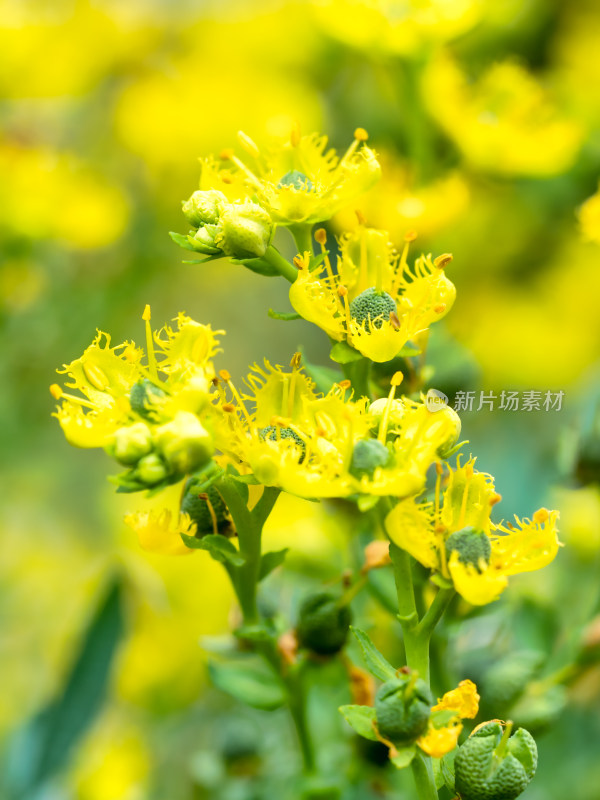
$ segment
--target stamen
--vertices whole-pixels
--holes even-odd
[[[391,386],[378,434],[378,441],[385,445],[387,434],[387,430],[393,401],[395,397],[396,387],[400,385],[404,377],[402,372],[398,371],[392,376],[391,382]]]
[[[292,147],[296,148],[299,146],[301,139],[301,133],[299,121],[295,120],[292,125],[290,136],[290,142]]]
[[[391,293],[394,297],[397,292],[397,281],[401,280],[403,275],[407,269],[408,256],[410,245],[417,237],[417,233],[414,231],[408,231],[404,237],[404,244],[400,259],[395,263],[394,274],[392,284],[392,289]]]
[[[226,370],[222,369],[219,373],[220,378],[226,383],[233,396],[241,410],[245,418],[251,432],[254,433],[254,424],[252,418],[247,409],[240,394],[232,383],[230,373]]]
[[[439,314],[443,313],[446,309],[447,306],[444,302],[433,307],[433,311],[437,314]]]
[[[235,405],[231,403],[224,403],[222,406],[222,410],[227,413],[233,413],[236,409]]]
[[[64,393],[61,387],[57,384],[52,384],[49,388],[51,394],[54,398],[58,400],[62,397]]]
[[[534,523],[538,524],[542,524],[546,522],[549,518],[549,514],[548,510],[544,508],[540,508],[540,509],[536,511],[533,515],[532,519]]]
[[[361,226],[366,226],[366,218],[363,212],[359,209],[355,209],[355,214],[357,218],[358,224]]]
[[[147,304],[142,315],[142,319],[145,321],[145,327],[147,351],[148,363],[149,371],[155,382],[159,383],[158,373],[151,327],[150,323],[151,317],[151,307]]]
[[[327,234],[325,228],[320,228],[315,231],[314,235],[315,241],[323,247],[326,243],[327,239]]]
[[[104,391],[109,387],[110,383],[107,377],[100,367],[94,364],[84,363],[83,366],[83,372],[88,380],[94,387],[100,391]]]
[[[52,384],[50,387],[50,392],[55,399],[60,400],[68,400],[81,406],[95,410],[97,410],[97,406],[91,402],[82,398],[64,392],[58,384]]]
[[[494,506],[502,500],[502,496],[498,493],[496,491],[491,497],[489,503],[490,501],[490,506]]]
[[[199,493],[198,498],[204,500],[207,506],[211,518],[214,536],[218,534],[218,524],[216,514],[213,506],[207,493]]]
[[[359,142],[363,142],[368,140],[369,136],[366,130],[361,127],[355,128],[354,135],[355,139],[359,141]]]
[[[469,487],[470,481],[473,475],[473,469],[471,465],[467,465],[465,468],[465,488],[463,494],[461,505],[458,527],[459,530],[464,527],[464,522],[466,513],[466,509],[469,491]]]
[[[350,308],[347,295],[348,295],[348,290],[344,285],[340,285],[337,290],[337,294],[343,300],[345,317],[346,323],[346,329],[347,339],[350,344],[351,342],[351,323]]]
[[[246,134],[240,130],[237,134],[239,142],[245,150],[252,156],[257,159],[260,157],[260,152],[258,147],[254,141]]]

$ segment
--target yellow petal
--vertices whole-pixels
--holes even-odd
[[[392,541],[399,547],[405,550],[423,565],[435,570],[438,566],[438,555],[436,538],[433,529],[431,511],[429,506],[416,503],[413,498],[398,503],[387,516],[385,520],[385,528]]]
[[[445,710],[443,709],[455,710],[461,718],[474,718],[478,714],[480,696],[477,691],[476,685],[471,681],[467,679],[460,682],[457,688],[445,693],[432,710]]]
[[[473,605],[485,605],[497,599],[508,583],[506,576],[500,571],[495,569],[491,566],[481,572],[474,566],[460,562],[458,552],[453,551],[448,566],[454,585],[458,593],[466,600]]]
[[[139,512],[127,515],[123,521],[137,533],[140,544],[143,549],[163,555],[188,555],[196,551],[186,547],[181,538],[181,534],[194,535],[196,528],[187,514],[183,513],[179,515],[174,528],[171,528],[172,512],[167,509],[163,509],[158,512],[152,510],[147,512]]]
[[[518,527],[497,526],[497,530],[503,531],[506,535],[495,535],[491,537],[492,553],[491,564],[500,570],[507,576],[539,569],[549,564],[556,557],[560,544],[558,538],[556,524],[559,515],[558,511],[549,511],[540,508],[533,516],[532,520],[515,518]]]
[[[426,753],[432,757],[436,758],[440,758],[450,752],[456,747],[460,733],[463,727],[461,723],[453,723],[451,725],[437,729],[431,725],[429,725],[426,733],[417,739],[418,746]]]

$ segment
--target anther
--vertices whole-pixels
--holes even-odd
[[[396,312],[392,311],[389,316],[389,320],[392,326],[395,330],[398,330],[401,326],[400,320]]]
[[[343,298],[347,296],[348,292],[347,288],[343,285],[340,285],[337,290],[338,295]]]
[[[142,320],[147,322],[151,320],[151,308],[149,304],[146,304],[142,315]]]
[[[327,234],[325,228],[320,228],[315,231],[314,235],[315,241],[321,245],[325,245],[327,240]]]
[[[442,303],[435,306],[434,306],[433,310],[436,314],[440,314],[444,312],[447,308],[446,304]]]
[[[546,522],[549,518],[549,514],[548,510],[544,508],[540,508],[540,509],[536,511],[533,515],[533,521],[537,524],[542,524]]]
[[[350,388],[351,386],[351,381],[347,379],[344,379],[338,383],[338,385],[341,389],[345,390]]]
[[[57,384],[53,384],[49,387],[51,395],[57,400],[62,397],[64,393],[62,388]]]
[[[358,224],[364,226],[366,225],[366,218],[362,211],[359,209],[355,209],[355,214],[357,218]]]
[[[489,502],[491,506],[495,505],[501,501],[502,500],[502,496],[498,493],[494,493],[490,498]]]
[[[224,149],[220,152],[219,157],[221,160],[226,161],[231,160],[233,157],[234,153],[233,149],[229,148],[225,149]]]
[[[403,380],[404,376],[402,372],[400,371],[396,371],[392,377],[390,382],[392,387],[393,386],[400,386]]]
[[[441,255],[434,259],[434,263],[435,267],[439,269],[443,269],[453,260],[453,256],[447,253]]]
[[[418,235],[416,231],[412,230],[410,230],[405,234],[404,238],[404,242],[409,243],[411,243],[415,241]]]
[[[222,405],[222,407],[223,411],[227,413],[231,413],[235,411],[235,405],[230,403],[226,403]]]
[[[301,365],[301,363],[302,357],[300,352],[295,352],[291,360],[290,365],[292,369],[298,369]]]
[[[226,370],[224,369],[219,371],[219,376],[223,381],[228,382],[232,379],[231,378],[230,373]]]
[[[367,141],[369,137],[367,132],[364,128],[360,127],[358,127],[354,132],[354,138],[358,140],[359,141]]]
[[[109,386],[110,382],[104,372],[97,365],[84,363],[83,368],[84,373],[89,382],[96,388],[101,391],[104,391]]]

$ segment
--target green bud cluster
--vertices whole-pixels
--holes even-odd
[[[353,449],[350,471],[355,477],[360,477],[364,475],[372,476],[376,468],[386,466],[390,459],[390,453],[387,447],[382,443],[376,439],[361,439],[356,442]]]
[[[215,525],[218,532],[223,533],[230,527],[230,521],[226,504],[218,491],[212,486],[203,489],[203,480],[193,476],[185,483],[181,506],[181,511],[188,514],[197,527],[196,537],[199,538],[215,532]]]
[[[427,684],[419,678],[417,672],[409,671],[385,682],[378,690],[375,699],[375,708],[378,730],[381,735],[395,744],[408,744],[414,741],[426,730],[432,707],[434,701]]]
[[[137,491],[158,486],[166,481],[171,482],[195,471],[207,464],[214,452],[212,437],[195,414],[189,411],[180,410],[160,425],[163,414],[163,402],[168,396],[159,386],[144,378],[133,385],[129,397],[131,409],[141,420],[115,430],[111,443],[104,449],[119,463],[130,469],[115,479],[118,484],[129,491]]]
[[[187,245],[199,252],[212,256],[224,255],[239,259],[252,259],[264,256],[272,238],[274,227],[269,214],[259,205],[251,201],[230,203],[222,192],[213,190],[207,191],[196,191],[182,206],[185,217],[194,230],[187,237]]]
[[[491,556],[491,546],[490,541],[486,534],[482,531],[478,531],[473,526],[468,526],[461,530],[451,534],[446,541],[446,554],[448,561],[453,551],[457,551],[459,555],[459,561],[466,565],[471,565],[480,570],[479,562],[482,558],[488,564]]]
[[[296,432],[290,428],[286,427],[267,426],[259,431],[260,438],[264,440],[268,439],[272,441],[283,440],[291,440],[297,445],[301,452],[298,463],[303,463],[306,453],[306,444]]]
[[[319,592],[310,595],[304,600],[300,608],[296,633],[300,645],[320,655],[332,655],[340,651],[345,643],[348,635],[351,622],[351,612],[349,606],[340,604],[340,599],[330,592]]]
[[[461,800],[512,800],[522,793],[534,776],[537,766],[537,749],[535,741],[527,730],[520,728],[511,736],[512,723],[508,723],[504,730],[500,722],[494,721],[486,724],[475,731],[458,750],[455,759],[455,786]]]
[[[391,313],[395,313],[398,310],[396,304],[392,297],[386,292],[379,292],[374,288],[369,288],[357,296],[350,304],[350,316],[359,324],[367,323],[367,327],[371,324],[373,328],[380,329],[385,321],[389,320]]]

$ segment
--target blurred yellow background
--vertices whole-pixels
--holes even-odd
[[[288,133],[296,120],[304,133],[319,129],[342,149],[357,126],[365,127],[384,167],[383,181],[356,204],[371,225],[389,229],[398,245],[410,229],[418,231],[417,249],[455,254],[450,273],[459,295],[445,331],[456,360],[453,389],[566,391],[563,411],[524,415],[499,412],[466,415],[464,432],[511,507],[522,513],[551,500],[549,485],[561,479],[560,452],[567,449],[598,391],[596,368],[600,339],[600,200],[594,198],[600,173],[600,6],[593,0],[317,0],[313,2],[118,0],[0,0],[0,261],[2,494],[0,504],[3,536],[0,735],[4,742],[59,690],[80,637],[110,574],[126,575],[126,636],[119,650],[108,701],[74,753],[53,798],[132,800],[156,796],[176,800],[197,797],[184,785],[157,795],[155,772],[169,759],[169,725],[196,703],[205,675],[199,636],[221,634],[226,628],[232,596],[219,567],[205,553],[175,560],[143,554],[121,520],[137,499],[117,497],[105,478],[108,463],[101,453],[71,451],[51,418],[54,369],[78,356],[101,328],[118,340],[143,338],[141,311],[150,302],[157,328],[182,311],[227,333],[219,365],[240,376],[256,359],[285,364],[301,343],[312,360],[326,364],[326,341],[308,323],[270,320],[267,308],[288,309],[286,285],[220,261],[186,266],[166,232],[183,228],[180,204],[197,186],[200,156],[235,145],[239,128],[261,143]],[[312,504],[291,500],[279,506],[268,536],[312,556],[334,554],[336,539]],[[572,570],[598,559],[598,497],[588,488],[583,516],[576,489],[566,483],[557,502],[565,507],[563,540],[573,540]],[[336,218],[336,231],[356,224],[352,207]],[[584,789],[572,800],[598,798]],[[284,235],[280,245],[294,255]]]

